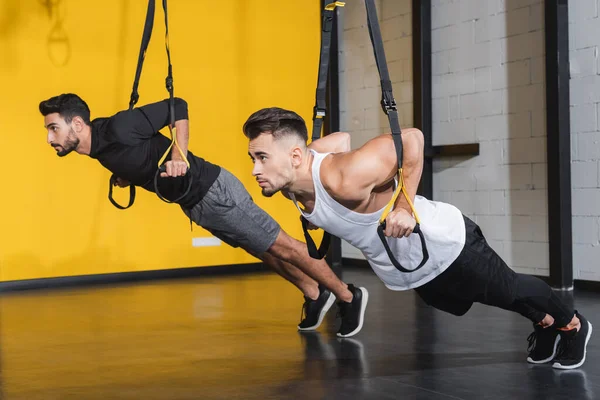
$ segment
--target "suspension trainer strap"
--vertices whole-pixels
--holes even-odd
[[[313,120],[312,141],[318,140],[321,136],[323,121],[326,115],[326,93],[330,59],[331,47],[331,38],[336,7],[342,7],[346,4],[340,1],[336,1],[326,5],[323,12],[320,55],[316,94],[316,102],[313,111]],[[319,259],[324,258],[329,248],[331,240],[331,236],[328,232],[324,232],[321,244],[318,249],[307,228],[309,222],[301,215],[301,222],[309,254],[312,258]]]
[[[420,227],[420,220],[404,184],[402,169],[403,161],[403,147],[397,107],[393,94],[393,90],[388,68],[375,4],[374,0],[365,0],[367,15],[369,34],[372,44],[377,67],[379,72],[382,92],[381,106],[384,112],[388,117],[393,141],[397,156],[398,170],[398,185],[390,201],[385,208],[379,220],[378,234],[393,265],[399,270],[403,272],[413,272],[423,267],[428,260],[429,256],[424,236]],[[385,221],[387,216],[393,207],[400,193],[404,195],[407,200],[417,222],[413,232],[420,236],[423,258],[419,265],[413,270],[408,270],[401,265],[394,256],[389,247],[384,232],[386,224]]]
[[[321,259],[325,257],[330,246],[331,236],[328,232],[324,232],[321,244],[318,249],[314,241],[310,235],[307,228],[308,226],[308,221],[301,215],[301,221],[304,234],[309,254],[312,258],[317,259]]]
[[[110,202],[117,208],[123,210],[127,209],[132,206],[135,200],[136,191],[135,190],[135,186],[130,184],[129,187],[130,188],[129,201],[127,206],[122,206],[117,203],[114,199],[112,195],[113,191],[113,187],[115,184],[116,180],[116,176],[114,175],[113,174],[109,180],[109,192],[108,197]]]
[[[133,109],[139,98],[138,88],[147,49],[152,34],[155,9],[155,0],[148,0],[148,4],[144,28],[143,33],[135,76],[132,91],[130,96],[129,109]]]
[[[326,115],[326,92],[330,59],[331,47],[331,40],[334,16],[336,7],[343,7],[346,3],[339,1],[327,4],[323,12],[321,39],[320,57],[316,93],[316,102],[313,111],[313,120],[312,141],[320,139],[323,121]]]
[[[160,199],[168,203],[175,203],[187,196],[191,189],[193,180],[191,179],[190,168],[190,163],[177,142],[175,122],[175,112],[174,93],[173,76],[169,41],[168,18],[167,0],[163,0],[162,2],[165,20],[165,45],[168,63],[168,73],[165,82],[167,91],[169,92],[169,102],[170,118],[169,131],[172,139],[171,143],[161,158],[158,163],[158,168],[155,174],[154,181],[154,186],[155,192]],[[173,200],[166,199],[160,192],[158,188],[158,179],[161,172],[166,172],[166,166],[162,164],[166,159],[173,146],[175,146],[179,152],[182,158],[186,163],[188,168],[186,174],[188,178],[188,183],[186,191],[180,196]]]
[[[173,81],[173,76],[169,41],[168,18],[167,0],[163,0],[162,2],[165,20],[165,45],[168,63],[168,73],[165,82],[167,90],[169,94],[169,100],[170,120],[169,129],[172,140],[171,144],[158,163],[159,168],[165,160],[173,145],[179,150],[180,154],[187,165],[188,169],[190,168],[190,164],[182,150],[179,146],[176,139],[175,116],[174,90]]]
[[[155,9],[155,0],[148,0],[147,10],[142,38],[136,71],[129,103],[129,110],[132,110],[139,99],[138,87],[148,45],[152,34]],[[130,199],[127,206],[120,206],[113,198],[113,187],[117,177],[113,173],[109,180],[109,192],[108,197],[110,202],[117,208],[123,210],[127,209],[133,205],[135,200],[135,186],[130,183]]]

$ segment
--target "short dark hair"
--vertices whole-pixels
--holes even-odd
[[[86,102],[77,95],[71,93],[61,94],[62,95],[55,96],[43,101],[39,105],[39,111],[44,116],[54,113],[58,113],[69,124],[75,116],[80,116],[87,125],[91,125],[90,118],[90,110]]]
[[[270,108],[264,108],[252,114],[244,124],[243,129],[245,136],[252,140],[258,137],[263,133],[267,133],[273,135],[274,139],[292,135],[302,139],[305,144],[308,139],[307,127],[302,117],[295,112],[276,107]]]

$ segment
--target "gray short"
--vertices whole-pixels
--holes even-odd
[[[275,241],[280,231],[280,226],[272,217],[254,203],[252,198],[242,183],[228,171],[221,167],[221,171],[218,177],[201,201],[190,210],[182,208],[185,214],[196,223],[232,247],[240,247],[256,255],[260,255],[268,250]]]

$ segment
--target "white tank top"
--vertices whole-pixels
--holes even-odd
[[[299,206],[294,196],[289,195],[302,215],[313,224],[344,240],[361,251],[374,271],[387,287],[392,290],[406,290],[418,287],[430,281],[443,272],[460,254],[464,246],[466,231],[462,213],[455,207],[446,203],[432,201],[417,195],[414,201],[415,208],[420,218],[420,224],[426,243],[429,254],[429,259],[424,266],[415,272],[406,273],[398,270],[393,266],[377,233],[377,229],[383,208],[376,212],[367,214],[354,212],[341,205],[330,196],[322,185],[320,177],[320,167],[323,160],[329,153],[318,153],[311,149],[313,155],[312,172],[315,194],[314,210],[309,214],[303,211]],[[416,234],[412,234],[407,238],[386,238],[390,248],[398,262],[405,268],[411,270],[419,265],[423,258],[420,237]]]

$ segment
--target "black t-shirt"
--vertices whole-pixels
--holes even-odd
[[[169,101],[167,99],[130,110],[121,111],[111,117],[94,119],[91,123],[92,127],[91,148],[90,157],[96,159],[116,176],[126,180],[149,191],[154,192],[154,177],[157,170],[159,161],[171,143],[171,139],[158,132],[170,123]],[[189,209],[199,202],[220,173],[220,167],[192,154],[189,150],[187,156],[191,169],[185,177],[165,178],[158,177],[158,189],[163,197],[172,201],[183,195],[191,178],[192,186],[189,193],[177,203]],[[179,98],[175,98],[175,120],[188,119],[187,103]],[[179,150],[174,145],[169,152]],[[170,153],[164,162],[171,160]]]

